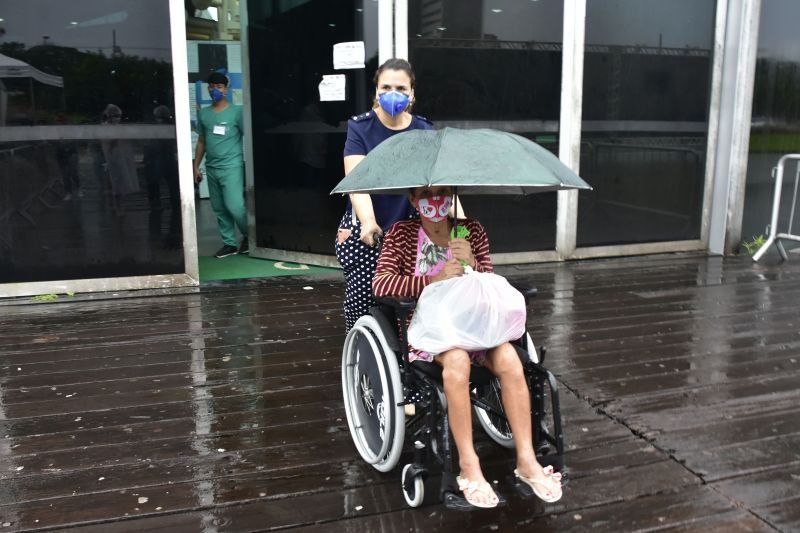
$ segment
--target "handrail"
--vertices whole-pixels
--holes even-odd
[[[795,175],[794,194],[786,233],[778,233],[778,222],[784,170],[786,161],[791,160],[796,160],[800,161],[800,154],[786,154],[779,159],[778,164],[773,170],[775,177],[775,182],[771,220],[769,228],[769,235],[765,243],[753,256],[753,261],[758,261],[772,244],[775,244],[783,261],[788,260],[788,255],[781,241],[788,240],[800,242],[800,235],[791,234],[793,224],[795,209],[797,201],[798,187],[798,182],[800,179],[800,164],[798,164],[797,170]]]

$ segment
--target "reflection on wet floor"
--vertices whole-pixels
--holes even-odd
[[[269,279],[208,287],[197,294],[0,307],[0,531],[74,527],[84,531],[242,531],[295,528],[305,531],[514,530],[572,530],[791,531],[800,528],[800,401],[800,262],[754,264],[747,259],[676,255],[503,268],[506,275],[535,282],[540,292],[530,311],[529,326],[536,341],[548,347],[547,366],[557,374],[561,385],[571,483],[558,504],[521,500],[505,483],[514,458],[476,431],[477,448],[489,477],[498,481],[510,504],[503,509],[467,514],[448,512],[436,502],[437,476],[431,476],[423,509],[408,509],[400,491],[399,470],[383,475],[361,461],[351,442],[342,405],[339,367],[342,347],[341,283],[331,279]]]

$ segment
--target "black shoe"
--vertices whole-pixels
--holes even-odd
[[[238,253],[241,254],[248,254],[249,252],[249,242],[247,238],[245,238],[241,243],[238,249]]]
[[[237,254],[239,252],[235,246],[225,245],[217,251],[215,255],[216,258],[222,258],[233,255]]]

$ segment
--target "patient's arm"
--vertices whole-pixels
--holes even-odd
[[[406,268],[408,262],[408,254],[416,254],[416,245],[417,233],[411,229],[415,226],[400,222],[394,225],[385,236],[372,284],[373,296],[377,298],[391,296],[417,299],[425,287],[431,283],[431,278],[424,276],[416,276]]]

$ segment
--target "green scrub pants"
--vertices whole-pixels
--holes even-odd
[[[248,234],[247,216],[244,195],[244,170],[242,166],[223,168],[206,168],[210,200],[213,211],[217,219],[219,232],[225,245],[238,247],[235,229],[237,227],[245,240]]]

